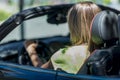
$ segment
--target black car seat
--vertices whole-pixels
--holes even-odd
[[[119,44],[118,29],[118,18],[117,14],[111,11],[107,10],[103,11],[97,14],[94,18],[91,25],[91,37],[93,42],[98,45],[100,45],[102,46],[98,49],[94,50],[90,56],[85,62],[79,71],[78,74],[82,74],[97,75],[117,75],[119,74],[120,64],[120,48]]]

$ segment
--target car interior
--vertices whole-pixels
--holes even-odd
[[[87,59],[85,63],[82,67],[78,73],[79,74],[84,74],[104,76],[107,75],[119,75],[120,65],[118,61],[120,60],[119,58],[120,56],[119,45],[118,22],[118,16],[115,12],[108,10],[103,10],[103,11],[96,15],[91,25],[91,33],[92,41],[101,47],[95,50],[94,50],[90,57]],[[52,53],[51,51],[47,46],[49,45],[47,45],[42,42],[38,41],[39,44],[42,45],[43,48],[40,47],[39,45],[37,49],[38,53],[43,53],[42,57],[45,56],[50,56],[44,59],[48,60],[52,54],[54,52],[61,48],[62,47],[64,47],[63,43],[57,42],[56,41],[52,43],[48,44],[55,48],[52,49],[54,49]],[[21,57],[20,56],[19,63],[21,64],[28,64],[32,65],[29,58],[27,58],[25,59],[29,59],[28,60],[24,60],[25,58],[22,58],[24,57],[28,57],[24,55]],[[47,52],[40,52],[38,51],[43,51],[41,50],[45,51]],[[50,53],[51,55],[47,54],[44,53]],[[69,41],[67,45],[70,44]],[[42,49],[45,48],[47,48],[44,50]],[[59,48],[58,46],[59,44]],[[40,54],[39,56],[41,56]],[[26,61],[26,63],[24,62]]]

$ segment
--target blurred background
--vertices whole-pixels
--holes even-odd
[[[90,1],[94,2],[98,4],[103,4],[101,5],[109,6],[113,8],[115,8],[119,10],[120,10],[120,0],[0,0],[0,23],[4,22],[7,19],[12,15],[21,11],[25,9],[31,8],[37,6],[50,5],[59,4],[74,3],[81,1]],[[59,34],[64,33],[61,35],[66,35],[70,32],[69,31],[67,27],[61,27],[57,28],[59,31],[53,30],[51,29],[55,27],[51,27],[47,28],[49,27],[44,28],[44,30],[47,30],[43,32],[45,33],[36,33],[36,34],[32,33],[31,34],[32,30],[39,30],[37,29],[39,28],[35,29],[35,27],[33,28],[33,26],[38,26],[40,25],[37,25],[37,23],[28,24],[27,22],[24,23],[21,25],[20,26],[22,27],[18,27],[1,42],[3,42],[11,40],[18,40],[27,39],[36,38],[38,36],[45,37],[47,35],[51,36],[51,35],[55,34]],[[41,24],[45,26],[47,26],[47,25],[48,24],[43,22],[45,22],[44,19],[42,19]],[[27,21],[30,23],[31,22],[35,22],[41,19],[35,19],[37,20]],[[65,31],[60,31],[60,29],[58,28],[61,28],[63,30]],[[66,24],[62,26],[67,26],[67,24]],[[37,32],[41,32],[40,30],[41,30],[40,28],[39,31]],[[38,34],[41,34],[39,35],[35,35]],[[51,33],[51,34],[49,33],[50,31]],[[29,34],[28,32],[29,29]],[[43,18],[45,18],[44,16]],[[45,25],[43,24],[47,24]],[[32,28],[30,28],[31,26]],[[42,29],[43,31],[43,27]]]
[[[120,7],[118,7],[120,3],[120,0],[0,0],[0,15],[3,15],[1,16],[0,17],[0,21],[3,21],[13,14],[17,13],[18,12],[23,9],[26,9],[32,7],[46,5],[60,4],[71,3],[75,3],[81,1],[90,1],[94,2],[98,4],[101,4],[113,7],[119,9],[120,9]]]

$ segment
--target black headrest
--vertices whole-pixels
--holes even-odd
[[[106,43],[108,41],[112,41],[116,39],[118,39],[118,23],[117,25],[118,18],[117,14],[111,11],[107,10],[106,11],[102,11],[95,16],[91,24],[91,34],[92,40],[94,43],[99,45],[100,44]]]

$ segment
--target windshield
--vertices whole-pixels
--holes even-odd
[[[67,36],[69,33],[69,31],[67,23],[61,24],[56,25],[58,24],[51,24],[47,23],[46,18],[47,20],[47,16],[42,16],[40,17],[28,20],[24,22],[24,38],[27,39],[42,38],[56,36]],[[19,26],[16,28],[8,35],[1,41],[3,42],[1,43],[10,41],[15,40],[20,40],[21,38],[20,34],[20,30],[21,26]]]

